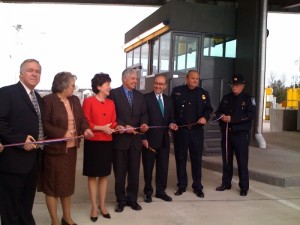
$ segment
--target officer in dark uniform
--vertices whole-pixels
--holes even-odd
[[[189,149],[192,168],[192,174],[193,182],[192,187],[196,195],[202,198],[204,197],[203,188],[201,181],[202,171],[202,158],[204,137],[203,132],[203,127],[209,119],[213,110],[211,104],[209,95],[207,91],[199,87],[200,74],[194,70],[190,70],[186,76],[186,85],[179,86],[174,88],[171,95],[174,103],[174,116],[176,123],[179,127],[178,131],[174,132],[174,148],[176,163],[177,177],[178,181],[177,186],[178,188],[174,195],[180,195],[187,190],[186,189],[188,182],[186,169],[187,159],[187,153]]]
[[[249,187],[248,160],[249,150],[249,137],[252,121],[255,118],[256,110],[255,98],[243,92],[245,81],[243,76],[239,74],[234,74],[230,82],[231,86],[232,92],[224,96],[220,103],[217,111],[216,112],[216,118],[222,117],[219,122],[220,127],[222,134],[222,138],[221,142],[222,148],[223,173],[222,180],[222,185],[216,188],[216,191],[222,191],[231,189],[231,182],[233,174],[233,153],[235,154],[238,167],[240,195],[246,197]]]

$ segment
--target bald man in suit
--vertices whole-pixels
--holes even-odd
[[[147,107],[148,119],[148,126],[159,126],[162,128],[150,129],[148,130],[144,137],[143,144],[142,159],[144,171],[144,179],[145,183],[144,190],[144,201],[148,203],[152,202],[152,195],[153,191],[152,182],[152,175],[155,164],[156,166],[156,176],[155,174],[156,192],[155,197],[156,197],[168,202],[172,201],[172,198],[165,192],[167,185],[168,173],[169,159],[170,145],[169,130],[177,130],[178,128],[175,123],[172,99],[164,94],[163,93],[167,86],[167,80],[165,76],[161,75],[157,75],[154,80],[153,87],[153,91],[145,95],[145,99]]]

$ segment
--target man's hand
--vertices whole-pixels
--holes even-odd
[[[115,131],[120,133],[121,134],[125,132],[125,127],[120,125],[117,125],[115,129]]]
[[[149,146],[149,144],[147,140],[142,140],[142,143],[145,148],[148,148]]]
[[[26,145],[25,143],[23,147],[26,151],[30,151],[37,148],[37,144],[31,143],[36,141],[35,140],[31,135],[28,135],[25,141]]]
[[[230,115],[228,116],[223,115],[225,114],[220,115],[222,116],[221,120],[226,123],[230,123],[231,121],[231,116]]]
[[[169,129],[175,131],[179,130],[178,129],[178,128],[177,124],[173,123],[172,122],[169,126]]]
[[[131,125],[126,125],[125,130],[126,128],[125,132],[129,134],[136,134],[137,133],[134,128],[135,127],[129,126]]]
[[[141,132],[143,132],[143,133],[147,131],[148,129],[148,125],[146,124],[142,124],[140,127]]]
[[[204,125],[208,122],[207,121],[205,117],[201,117],[198,121],[197,123],[203,125]]]
[[[3,151],[4,147],[0,142],[0,153]]]

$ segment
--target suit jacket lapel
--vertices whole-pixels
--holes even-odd
[[[20,92],[20,94],[24,100],[24,101],[31,109],[36,115],[37,113],[34,107],[32,102],[31,101],[30,97],[21,83],[22,82],[18,82],[17,85],[17,87]]]
[[[119,89],[119,93],[121,97],[122,98],[124,99],[120,101],[122,102],[126,102],[125,105],[125,107],[130,107],[131,109],[131,105],[130,105],[125,91],[123,87],[122,85]],[[133,104],[134,102],[134,91],[133,93]]]

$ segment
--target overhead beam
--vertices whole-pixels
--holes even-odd
[[[165,4],[166,0],[1,0],[0,2],[9,3],[67,3],[72,4],[70,3],[89,4],[110,4],[129,5],[161,5]]]

